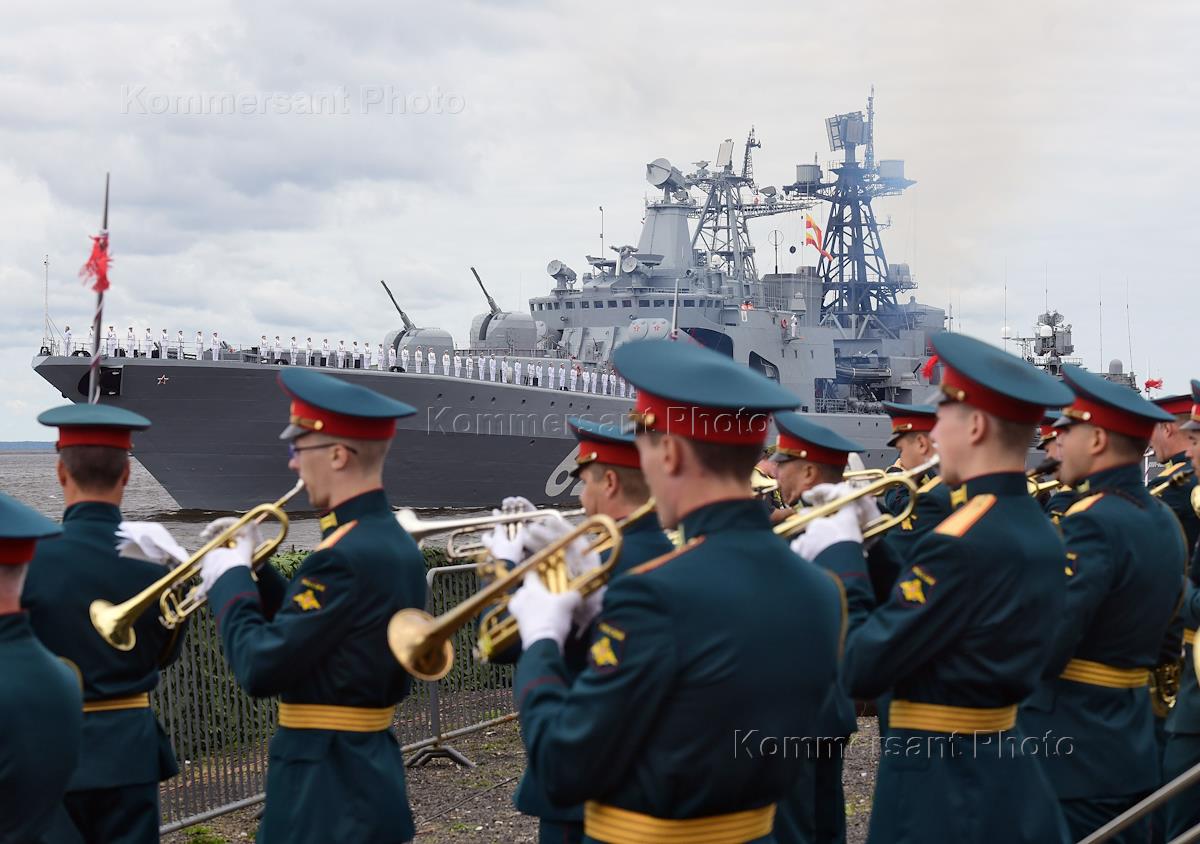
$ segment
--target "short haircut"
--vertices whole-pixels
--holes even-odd
[[[816,463],[814,462],[818,475],[824,483],[839,483],[844,479],[845,467],[839,467],[824,463]]]
[[[761,457],[761,445],[729,444],[687,439],[686,442],[701,465],[709,474],[723,478],[734,478],[748,483],[755,466]]]
[[[990,420],[995,427],[998,439],[1006,450],[1019,451],[1026,451],[1033,447],[1035,439],[1036,430],[1034,426],[1030,424],[1002,419],[992,414],[988,414]]]
[[[1149,446],[1149,438],[1135,437],[1125,434],[1109,430],[1108,434],[1109,446],[1117,455],[1132,460],[1140,460],[1145,454]]]
[[[356,458],[363,472],[378,472],[382,471],[392,440],[365,440],[334,438],[334,442],[341,442],[357,451]]]
[[[642,503],[649,499],[650,492],[642,471],[637,468],[594,462],[584,467],[583,472],[589,473],[589,481],[598,481],[606,471],[612,471],[618,480],[622,497],[632,503]]]
[[[86,491],[108,491],[117,486],[129,464],[128,452],[124,449],[107,446],[88,445],[65,446],[59,450],[59,456],[68,474],[79,487]]]

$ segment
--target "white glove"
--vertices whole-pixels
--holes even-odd
[[[218,535],[230,529],[239,520],[234,517],[223,517],[210,522],[202,531],[200,535],[201,544],[205,544]],[[249,544],[252,550],[260,544],[262,540],[261,533],[257,524],[252,522],[245,525],[236,532],[234,538],[238,545]]]
[[[526,498],[519,496],[507,497],[502,500],[501,507],[501,511],[506,513],[517,512],[534,512],[537,508]]]
[[[189,558],[189,554],[171,535],[161,524],[150,522],[121,521],[115,535],[118,541],[116,547],[117,553],[121,556],[130,557],[156,563],[172,569]]]
[[[490,533],[482,536],[480,541],[494,559],[518,563],[525,558],[526,530],[524,524],[519,523],[515,525],[497,524]],[[493,515],[500,515],[500,510],[493,510]],[[510,528],[515,528],[511,537]]]
[[[558,541],[573,530],[573,526],[560,517],[531,522],[527,529],[527,546],[531,551],[542,549]],[[566,564],[569,577],[574,579],[602,564],[598,553],[588,550],[588,541],[581,537],[572,542],[566,549]]]
[[[552,639],[560,650],[571,628],[573,615],[582,601],[580,593],[572,591],[560,594],[550,593],[535,572],[530,572],[525,575],[524,584],[513,596],[508,605],[509,614],[517,620],[523,650],[532,646],[535,642],[545,639]]]
[[[821,484],[802,494],[803,500],[813,506],[819,506],[834,500],[854,494],[860,487],[853,481],[836,484]],[[857,499],[852,507],[842,509],[851,509],[857,513],[860,527],[864,528],[874,520],[881,516],[874,496],[865,496]]]
[[[791,542],[792,551],[806,560],[813,561],[822,552],[831,546],[840,542],[849,542],[862,543],[862,535],[857,507],[846,507],[831,516],[817,519],[810,523],[804,533]]]
[[[236,548],[221,548],[215,549],[204,556],[201,563],[201,583],[198,591],[201,596],[206,595],[211,587],[223,574],[232,569],[243,566],[250,570],[253,547],[247,543],[239,542]]]
[[[586,632],[590,624],[599,614],[602,608],[604,596],[608,586],[603,586],[583,599],[573,614],[572,619],[575,629],[579,633]]]

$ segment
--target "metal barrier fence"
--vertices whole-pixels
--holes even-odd
[[[180,775],[164,783],[161,791],[162,833],[173,831],[261,801],[265,787],[269,740],[276,726],[277,701],[251,699],[239,688],[223,656],[216,627],[207,611],[193,617],[181,658],[166,671],[151,701],[179,759]],[[512,666],[480,665],[473,660],[474,630],[468,627],[454,636],[455,660],[450,674],[438,683],[414,682],[411,694],[397,707],[394,731],[405,753],[415,751],[408,764],[421,765],[433,758],[450,758],[462,764],[471,764],[447,742],[454,738],[512,719]],[[479,589],[473,565],[433,567],[428,573],[430,611],[439,615]]]

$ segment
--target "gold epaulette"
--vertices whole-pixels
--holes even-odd
[[[935,528],[934,532],[941,535],[960,537],[967,533],[994,505],[997,499],[995,495],[989,494],[982,494],[972,498],[962,507],[946,518]]]
[[[351,530],[357,525],[357,519],[341,526],[327,537],[317,546],[316,551],[325,550],[334,546]]]
[[[937,487],[943,480],[941,476],[937,476],[930,479],[918,488],[918,494],[925,494]]]
[[[1086,511],[1102,498],[1104,497],[1104,492],[1099,492],[1088,496],[1076,502],[1065,511],[1064,516],[1069,516]]]
[[[1165,467],[1164,465],[1162,472],[1153,480],[1161,480],[1169,477],[1185,467],[1186,463],[1182,463],[1176,464],[1170,461]]]
[[[704,541],[704,537],[696,537],[686,542],[683,546],[665,554],[647,561],[629,570],[628,574],[642,574],[658,568],[675,559],[698,546]]]

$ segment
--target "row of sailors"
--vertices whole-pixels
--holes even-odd
[[[633,398],[633,389],[618,373],[587,366],[573,359],[554,363],[517,360],[510,362],[506,356],[464,355],[457,351],[453,354],[443,351],[440,358],[440,374],[454,377],[588,393]],[[397,371],[438,374],[438,357],[431,347],[427,352],[417,345],[416,350],[387,348],[380,342],[374,351],[369,343],[354,341],[349,348],[343,340],[332,350],[327,338],[316,351],[311,337],[307,338],[302,349],[293,335],[286,354],[278,334],[271,343],[263,334],[258,349],[266,361],[309,366],[318,365],[342,368],[384,370]],[[150,328],[139,343],[131,326],[123,346],[119,344],[114,328],[110,326],[101,350],[104,356],[167,357],[172,349],[178,358],[183,358],[186,352],[183,330],[179,330],[174,340],[170,340],[164,328],[158,341],[152,340]],[[206,346],[210,359],[219,360],[224,343],[215,330]],[[193,347],[197,360],[205,357],[206,345],[202,332],[197,330]],[[67,325],[63,334],[65,350],[73,351],[71,328]],[[92,347],[93,337],[90,329],[87,350]]]

